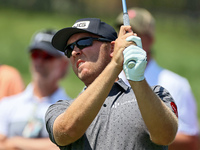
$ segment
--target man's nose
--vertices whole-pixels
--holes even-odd
[[[81,54],[82,53],[81,49],[80,49],[76,46],[75,46],[72,52],[72,56],[76,57],[77,56]]]

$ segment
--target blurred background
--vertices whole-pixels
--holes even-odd
[[[7,64],[16,67],[22,75],[26,84],[28,84],[31,78],[29,71],[29,56],[27,52],[27,48],[29,44],[32,35],[37,31],[44,28],[50,28],[59,29],[70,26],[78,19],[84,17],[94,17],[99,18],[113,26],[114,26],[115,19],[122,10],[122,4],[121,0],[0,0],[0,64]],[[193,92],[197,101],[198,113],[199,119],[200,117],[200,61],[200,0],[178,0],[174,1],[166,0],[133,0],[127,0],[127,6],[128,8],[136,6],[148,9],[154,16],[156,20],[156,42],[154,46],[154,54],[155,58],[160,65],[161,66],[171,70],[185,77],[189,80]],[[79,81],[71,70],[69,74],[61,83],[71,97],[75,97],[82,89],[84,85]]]

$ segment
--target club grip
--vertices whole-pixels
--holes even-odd
[[[123,16],[123,20],[124,26],[129,26],[130,24],[128,13],[124,13]]]
[[[129,26],[130,24],[128,13],[124,13],[123,16],[123,21],[125,26]],[[135,65],[136,62],[134,60],[130,60],[132,61],[129,61],[127,65],[128,65],[128,68],[132,69]],[[136,45],[135,42],[134,45]]]

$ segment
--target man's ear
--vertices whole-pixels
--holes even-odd
[[[112,41],[111,44],[110,56],[112,59],[114,51],[115,41]]]

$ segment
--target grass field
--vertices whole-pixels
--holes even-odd
[[[200,78],[199,76],[200,72],[200,58],[199,60],[200,52],[200,32],[199,21],[195,21],[185,16],[171,16],[167,15],[155,14],[155,17],[157,21],[156,28],[156,41],[154,49],[155,58],[162,67],[165,67],[187,78],[189,81],[196,99],[198,108],[200,108],[200,86],[199,88]],[[41,29],[46,28],[51,28],[60,29],[65,27],[70,26],[80,17],[76,16],[70,16],[71,14],[66,15],[62,14],[35,13],[0,8],[0,13],[0,43],[1,47],[0,54],[0,63],[11,65],[17,68],[21,73],[23,77],[26,84],[28,84],[31,79],[29,71],[29,57],[27,52],[27,48],[31,37],[34,32]],[[71,70],[69,74],[60,84],[65,88],[67,92],[71,97],[75,97],[82,89],[83,85],[77,78]],[[114,19],[110,18],[102,18],[102,20],[106,21],[112,25],[113,25]],[[200,117],[200,109],[198,112],[199,119]]]

